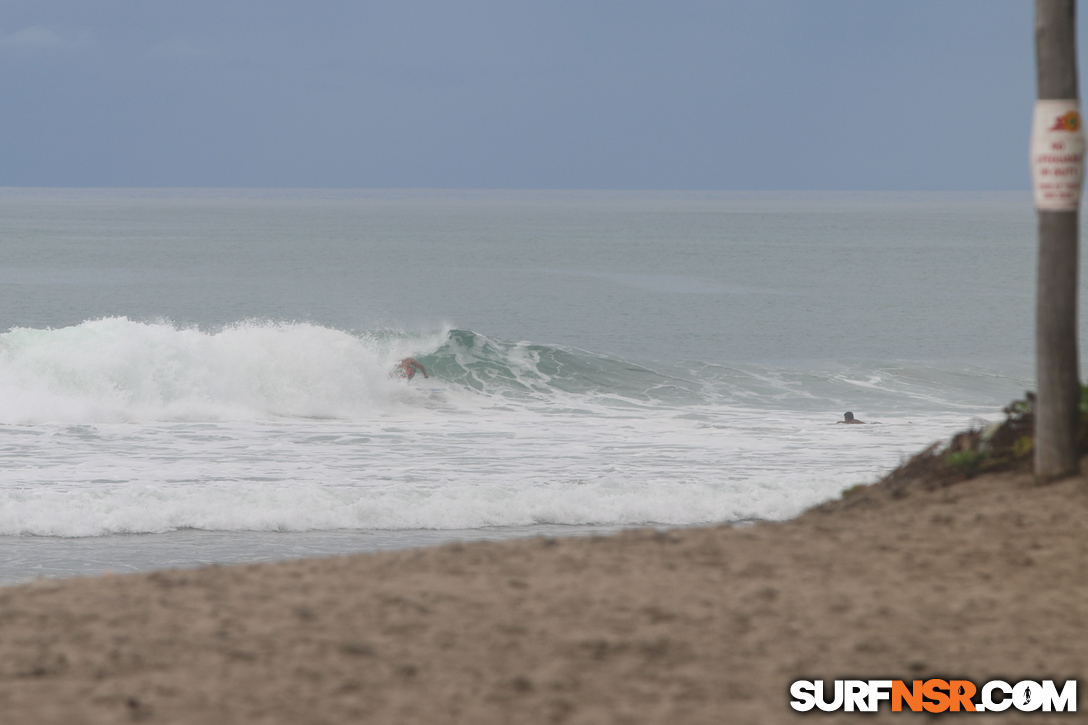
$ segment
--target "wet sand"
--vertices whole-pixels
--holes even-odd
[[[1088,679],[1088,484],[1080,478],[1037,489],[1026,474],[997,474],[930,491],[914,486],[902,497],[880,487],[866,488],[786,522],[657,532],[645,529],[601,537],[481,542],[378,554],[29,583],[0,589],[0,721],[7,723],[715,723],[771,723],[814,718],[821,722],[874,721],[870,714],[798,715],[789,708],[789,683],[796,679],[1008,679]],[[1041,721],[1012,711],[971,716],[973,723]],[[888,713],[886,704],[875,720],[916,721],[922,716]]]

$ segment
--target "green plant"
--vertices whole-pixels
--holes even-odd
[[[1017,439],[1013,445],[1013,454],[1015,458],[1022,458],[1032,454],[1034,442],[1032,435],[1026,435]]]
[[[987,456],[984,452],[976,450],[966,450],[949,453],[944,456],[944,462],[948,467],[956,469],[968,475],[972,475],[976,471]]]

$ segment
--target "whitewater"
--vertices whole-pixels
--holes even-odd
[[[0,333],[0,500],[0,580],[389,548],[464,538],[607,531],[630,526],[679,526],[787,518],[878,476],[935,440],[1000,415],[1000,407],[1029,388],[1030,200],[1014,195],[925,196],[438,192],[5,191],[1,196],[5,332]],[[407,381],[389,374],[403,356],[417,357],[430,375]],[[847,409],[871,425],[837,425]]]

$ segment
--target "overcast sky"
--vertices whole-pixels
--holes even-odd
[[[994,190],[1030,188],[1027,152],[1034,79],[1031,0],[652,0],[325,0],[276,2],[267,0],[5,0],[0,12],[0,186],[137,186],[409,188],[574,188],[774,190]]]

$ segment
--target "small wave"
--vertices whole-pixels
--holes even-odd
[[[217,531],[266,531],[462,529],[502,526],[605,524],[609,525],[684,524],[742,520],[759,515],[777,517],[796,511],[798,493],[784,490],[753,498],[749,489],[663,483],[653,488],[571,484],[522,490],[485,490],[449,487],[433,492],[412,489],[373,491],[301,485],[269,488],[235,482],[230,486],[153,489],[143,486],[121,486],[109,491],[83,490],[63,493],[44,489],[21,495],[0,490],[0,534],[72,537],[98,536],[121,533],[159,533],[189,528]],[[816,493],[805,491],[805,503],[816,499]]]
[[[637,362],[576,349],[525,342],[509,343],[471,331],[455,329],[431,357],[441,377],[488,395],[612,407],[728,406],[756,411],[838,411],[859,407],[878,414],[935,413],[992,405],[998,408],[1032,385],[1029,377],[964,365],[885,361],[849,363],[826,361],[778,366],[753,363],[731,365],[701,361]]]
[[[704,406],[783,411],[864,411],[868,415],[948,410],[990,404],[999,407],[1031,384],[1025,379],[971,368],[955,369],[882,363],[784,368],[751,364],[731,366],[698,361],[639,362],[561,346],[499,340],[471,330],[447,329],[422,335],[387,329],[350,332],[303,322],[242,321],[213,331],[178,327],[166,321],[141,322],[115,316],[60,329],[15,328],[0,336],[0,423],[266,420],[280,418],[368,418],[418,406],[427,401],[427,386],[390,379],[389,372],[399,358],[412,354],[424,364],[437,383],[464,403],[498,401],[572,409],[665,409]]]
[[[633,405],[649,403],[693,403],[702,400],[703,381],[678,377],[683,371],[656,369],[627,360],[571,348],[523,342],[512,343],[494,339],[473,331],[455,329],[450,331],[446,343],[433,353],[435,372],[442,378],[488,395],[516,398],[540,398],[569,401],[574,397],[586,402],[606,402]]]

